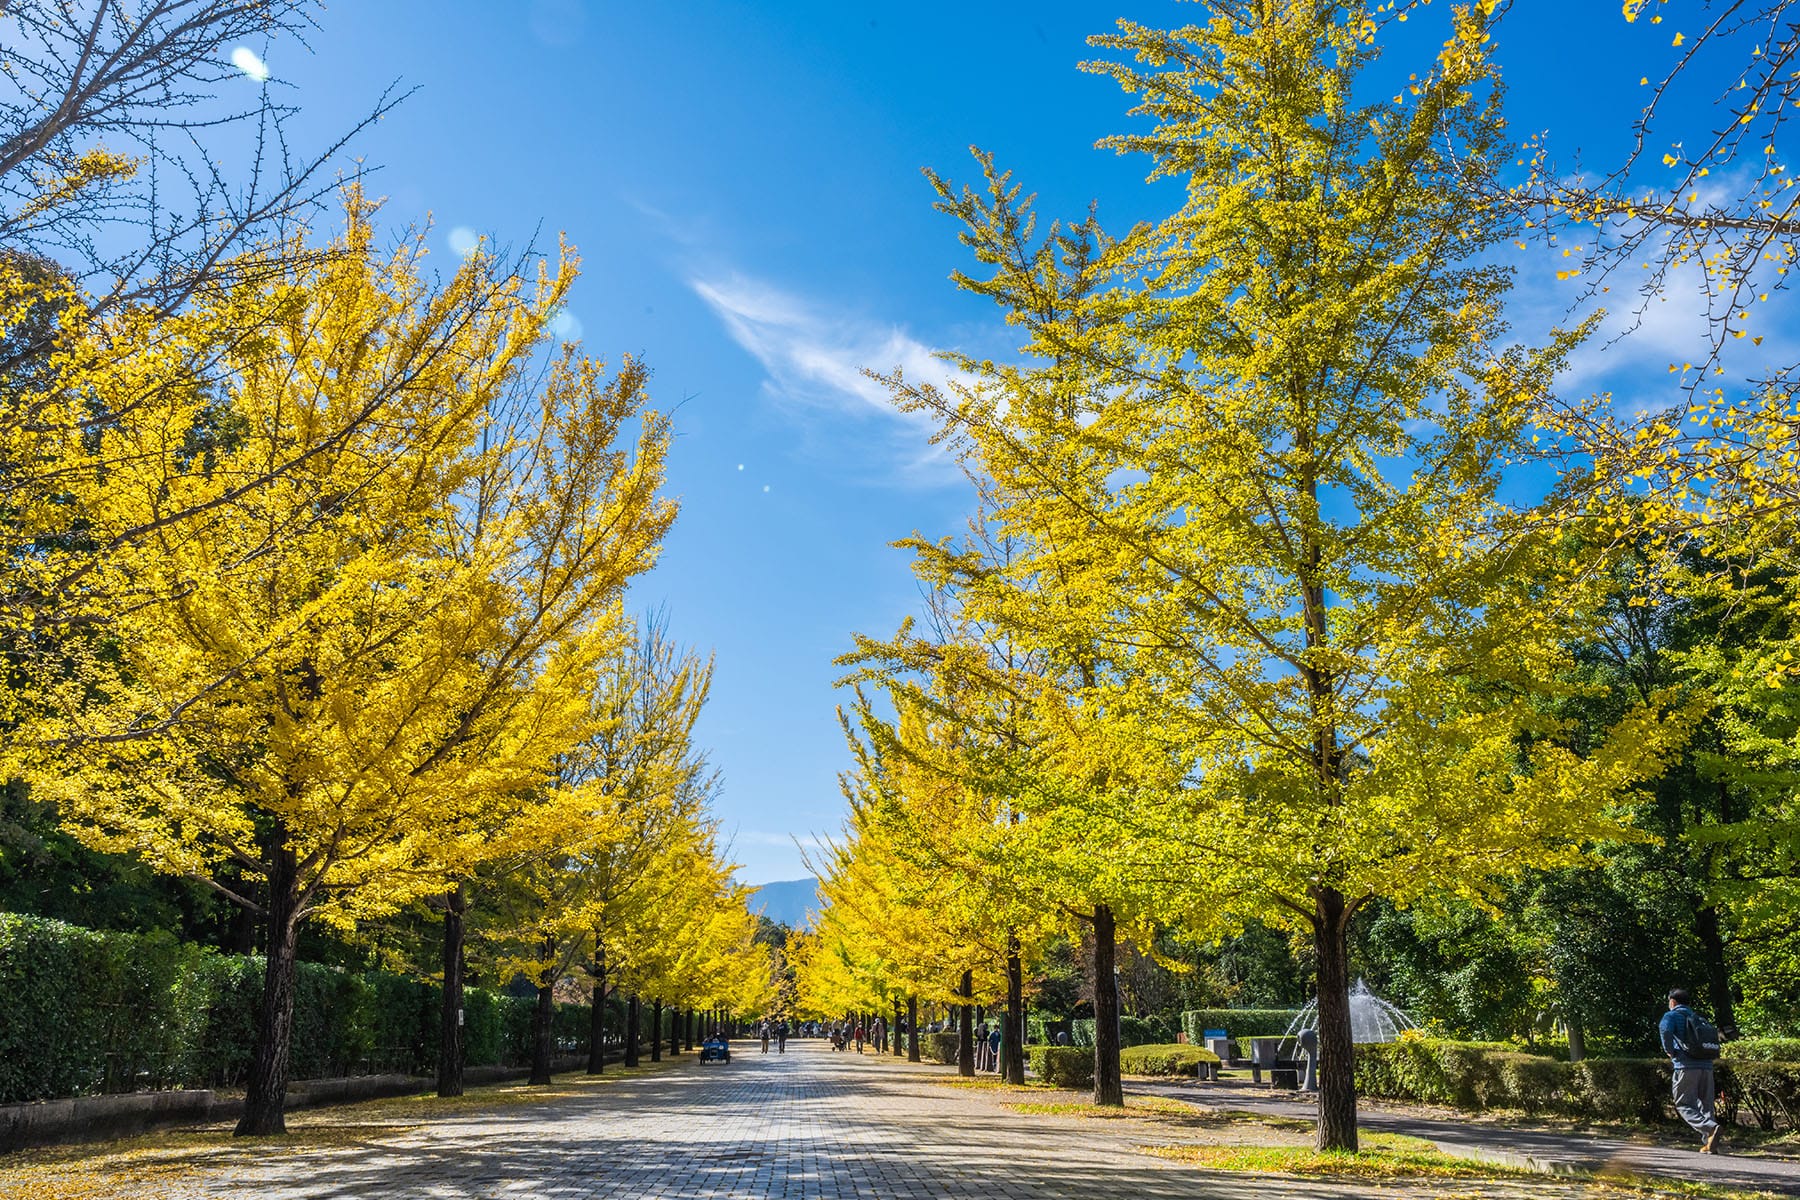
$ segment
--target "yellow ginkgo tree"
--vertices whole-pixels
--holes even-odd
[[[1024,341],[1018,363],[958,358],[959,374],[941,389],[892,379],[900,403],[935,415],[991,495],[999,534],[1017,543],[1004,619],[1022,644],[1079,656],[1082,645],[1112,648],[1077,694],[1080,713],[1133,718],[1187,766],[1176,801],[1143,814],[1166,837],[1186,841],[1190,904],[1214,921],[1269,919],[1310,934],[1316,948],[1321,1078],[1318,1145],[1354,1149],[1357,1133],[1345,934],[1369,898],[1483,897],[1491,881],[1533,866],[1579,862],[1592,839],[1623,834],[1610,801],[1657,769],[1679,726],[1649,705],[1585,755],[1573,753],[1542,702],[1594,600],[1593,573],[1561,535],[1553,469],[1534,455],[1532,437],[1578,329],[1536,349],[1508,344],[1503,319],[1507,274],[1481,257],[1512,219],[1459,186],[1465,164],[1506,153],[1484,4],[1455,10],[1441,51],[1399,97],[1369,94],[1382,17],[1374,6],[1290,0],[1217,0],[1200,22],[1169,32],[1126,22],[1093,42],[1110,56],[1091,66],[1137,97],[1141,127],[1106,144],[1147,157],[1153,177],[1179,189],[1177,210],[1114,240],[1094,217],[1039,237],[1021,190],[985,158],[986,184],[964,190],[932,177],[980,267],[958,281],[999,304]]]
[[[240,1134],[282,1129],[298,930],[311,919],[346,928],[442,888],[467,847],[467,831],[511,812],[551,779],[557,758],[589,732],[588,693],[619,636],[618,609],[625,585],[651,566],[675,509],[659,495],[668,428],[645,404],[643,367],[629,361],[613,375],[548,334],[574,276],[570,255],[529,278],[478,251],[440,285],[425,276],[423,239],[378,249],[370,205],[351,192],[342,233],[317,254],[280,254],[292,269],[206,294],[176,320],[111,322],[83,401],[105,415],[86,436],[99,468],[66,479],[68,505],[96,527],[140,530],[87,568],[113,615],[37,676],[37,775],[89,846],[137,854],[157,870],[195,877],[262,918],[268,965]]]

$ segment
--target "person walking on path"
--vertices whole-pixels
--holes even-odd
[[[1723,1151],[1723,1129],[1715,1117],[1715,1062],[1720,1050],[1718,1031],[1690,1007],[1690,994],[1686,989],[1676,988],[1668,994],[1668,1008],[1659,1025],[1660,1042],[1673,1067],[1673,1100],[1678,1113],[1704,1139],[1701,1153],[1717,1154]]]

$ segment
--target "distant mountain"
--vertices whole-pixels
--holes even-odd
[[[818,881],[811,877],[799,880],[771,882],[756,888],[747,902],[750,910],[761,914],[778,923],[800,930],[811,928],[813,916],[819,906],[817,891]]]

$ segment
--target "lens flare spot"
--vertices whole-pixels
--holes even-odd
[[[461,256],[468,256],[479,247],[481,239],[475,231],[465,226],[457,226],[451,230],[448,236],[448,243],[452,251]]]
[[[550,323],[550,328],[557,338],[566,342],[580,341],[583,333],[583,325],[579,319],[565,308],[558,310]]]
[[[270,77],[270,71],[261,57],[248,47],[238,46],[231,52],[230,61],[246,76],[258,82],[266,82]]]

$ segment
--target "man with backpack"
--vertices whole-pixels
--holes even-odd
[[[1686,989],[1676,988],[1668,994],[1668,1011],[1659,1024],[1659,1040],[1673,1067],[1673,1100],[1679,1115],[1704,1138],[1701,1153],[1722,1153],[1724,1132],[1715,1117],[1715,1060],[1719,1057],[1721,1041],[1718,1029],[1690,1007],[1690,994]]]

